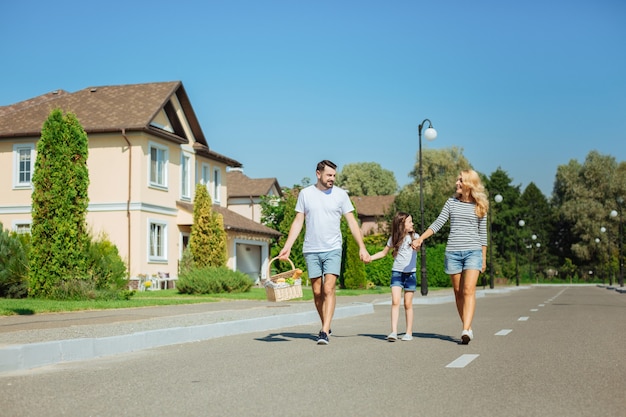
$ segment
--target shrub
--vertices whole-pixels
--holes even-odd
[[[128,283],[126,278],[127,274],[126,266],[119,254],[117,247],[105,237],[101,237],[88,243],[87,256],[87,269],[92,281],[93,281],[97,290],[109,290],[116,291],[125,289]]]
[[[233,271],[224,266],[216,267],[209,266],[202,268],[194,268],[179,275],[177,283],[177,288],[180,293],[187,294],[211,294],[248,292],[252,286],[252,282],[247,274],[237,271]]]
[[[0,222],[0,297],[13,298],[25,298],[28,294],[28,263],[29,235],[20,235],[4,230]]]

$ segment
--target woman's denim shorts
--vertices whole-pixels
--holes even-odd
[[[471,250],[467,251],[445,251],[445,273],[449,275],[460,273],[465,270],[475,270],[482,271],[483,261],[482,250]]]
[[[406,291],[415,291],[417,283],[416,276],[416,272],[408,272],[392,271],[390,287],[398,286],[401,287]]]

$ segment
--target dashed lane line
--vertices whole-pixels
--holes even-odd
[[[447,365],[446,364],[446,368],[463,368],[465,367],[479,356],[478,354],[464,354],[452,362]]]
[[[494,334],[497,336],[505,336],[511,333],[512,331],[512,329],[503,329]]]
[[[518,321],[528,321],[529,317],[527,316],[523,316],[519,318],[518,317]]]

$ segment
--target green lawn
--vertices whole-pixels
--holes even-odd
[[[138,292],[129,300],[103,301],[62,301],[35,299],[10,299],[0,298],[0,315],[27,315],[56,312],[61,312],[141,307],[151,306],[185,304],[216,302],[224,300],[266,300],[265,288],[255,288],[245,293],[232,293],[201,295],[192,295],[180,294],[175,289],[155,291]],[[337,296],[353,296],[365,294],[384,294],[390,292],[389,288],[378,288],[367,290],[337,290]],[[312,300],[312,293],[310,288],[304,286],[302,300]]]

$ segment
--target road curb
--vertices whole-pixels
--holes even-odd
[[[273,330],[281,328],[320,322],[316,310],[290,314],[268,316],[216,323],[183,327],[175,327],[137,332],[129,334],[103,337],[70,339],[8,346],[0,349],[0,373],[24,370],[65,362],[84,360],[176,344],[194,342],[247,333]],[[355,303],[350,305],[336,307],[334,318],[337,319],[373,313],[374,308],[372,303]]]

